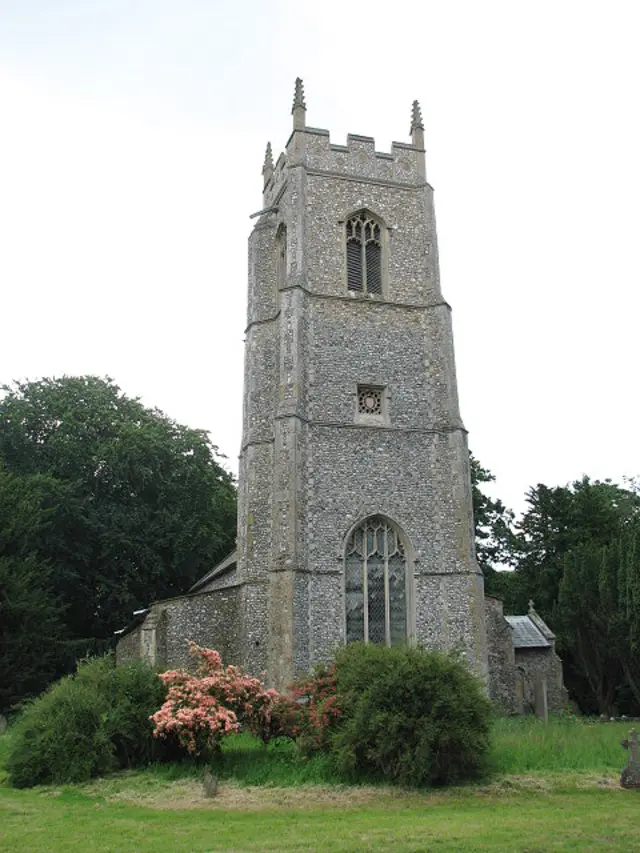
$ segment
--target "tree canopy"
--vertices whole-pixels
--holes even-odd
[[[558,650],[563,659],[565,681],[571,695],[584,711],[611,714],[617,711],[636,714],[640,712],[640,498],[636,485],[628,480],[623,487],[608,481],[593,481],[586,477],[565,486],[536,485],[527,492],[527,509],[518,521],[503,505],[482,493],[482,485],[494,479],[472,456],[471,463],[478,559],[485,573],[486,592],[504,597],[505,613],[526,613],[530,598],[557,635]],[[510,565],[514,571],[497,571]]]
[[[540,484],[527,494],[528,508],[517,526],[516,570],[510,589],[510,605],[521,608],[530,596],[535,600],[537,609],[553,626],[558,636],[558,649],[563,658],[567,686],[584,710],[610,714],[619,709],[631,714],[640,711],[640,686],[638,682],[638,638],[640,630],[640,497],[631,482],[622,487],[609,481],[593,481],[586,477],[567,486],[550,488]]]
[[[62,624],[57,657],[58,671],[77,655],[109,642],[115,629],[127,623],[133,611],[156,599],[183,593],[234,546],[236,519],[236,493],[231,475],[222,467],[217,450],[205,432],[177,424],[161,412],[125,395],[112,380],[85,375],[4,385],[0,408],[0,464],[11,509],[1,514],[0,555],[11,582],[3,578],[4,600],[11,585],[25,587],[28,573],[42,579],[35,587],[50,591],[49,601]]]
[[[485,589],[487,593],[502,596],[509,576],[500,570],[513,565],[515,542],[513,526],[515,514],[499,499],[493,498],[485,493],[482,486],[496,481],[494,475],[487,469],[470,453],[470,468],[475,529],[475,538],[476,556],[485,577]]]
[[[39,559],[35,551],[34,540],[47,525],[47,513],[44,507],[44,496],[52,488],[48,478],[36,474],[24,478],[8,473],[0,462],[0,710],[10,707],[24,696],[38,694],[55,674],[63,629],[64,606],[54,593],[51,568],[46,561]]]

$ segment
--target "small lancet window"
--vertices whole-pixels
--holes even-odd
[[[381,232],[380,224],[365,211],[361,211],[350,218],[346,225],[347,275],[348,291],[361,292],[372,294],[382,294],[382,255]]]
[[[278,289],[285,287],[286,283],[287,247],[287,230],[285,225],[281,224],[277,232],[276,239],[276,276]]]
[[[345,555],[345,581],[346,643],[356,641],[377,643],[389,646],[404,643],[407,637],[407,561],[405,547],[397,530],[382,517],[376,516],[367,519],[352,533],[348,540]]]

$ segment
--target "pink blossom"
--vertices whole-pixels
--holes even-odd
[[[177,736],[179,742],[190,754],[199,755],[206,749],[216,749],[225,735],[239,732],[241,724],[263,739],[268,740],[273,733],[274,708],[277,704],[285,706],[287,701],[271,688],[266,689],[261,681],[246,674],[238,667],[231,665],[224,667],[219,653],[215,650],[203,648],[190,641],[189,652],[196,662],[196,676],[181,670],[167,671],[160,676],[168,688],[167,699],[161,708],[150,718],[155,724],[154,737]]]

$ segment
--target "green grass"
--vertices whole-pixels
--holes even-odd
[[[591,720],[568,720],[551,718],[547,725],[532,717],[499,719],[493,724],[492,767],[496,773],[518,773],[562,771],[619,771],[624,764],[625,755],[619,744],[627,735],[632,723],[603,723]]]
[[[568,853],[572,851],[639,851],[640,833],[638,826],[638,797],[635,791],[579,791],[521,795],[480,795],[468,792],[450,797],[409,795],[405,801],[372,803],[364,807],[350,808],[348,800],[330,810],[310,807],[303,810],[279,807],[256,811],[224,811],[205,808],[180,811],[161,810],[107,801],[69,789],[55,797],[44,791],[0,791],[0,849],[28,853],[126,853],[205,853],[209,851],[379,851],[410,851],[524,853]]]
[[[224,746],[221,765],[217,772],[221,779],[234,779],[244,785],[270,785],[287,787],[303,784],[339,784],[342,780],[337,776],[327,755],[319,754],[306,758],[299,756],[294,743],[287,739],[276,740],[267,746],[249,736],[242,735],[235,738],[228,739]]]
[[[499,719],[494,722],[491,767],[492,774],[516,774],[574,772],[608,773],[620,771],[626,757],[619,743],[627,736],[631,724],[552,719],[546,725],[532,717]],[[215,771],[220,779],[233,780],[244,787],[265,785],[288,787],[304,784],[341,784],[345,781],[335,771],[329,758],[324,755],[316,755],[308,759],[299,756],[292,741],[281,739],[266,746],[246,734],[224,741],[222,760]],[[157,765],[151,771],[168,780],[197,776],[201,772],[190,763],[179,765]]]
[[[617,785],[617,775],[626,758],[620,743],[631,724],[607,724],[553,720],[546,726],[532,719],[497,720],[494,731],[493,762],[494,776],[481,784],[426,792],[340,786],[325,758],[298,759],[292,744],[278,741],[266,747],[246,736],[229,739],[218,772],[221,781],[219,797],[211,801],[203,799],[199,768],[191,764],[157,765],[143,771],[121,773],[86,784],[60,787],[47,786],[21,791],[9,789],[1,768],[11,735],[0,736],[0,851],[23,853],[204,853],[208,851],[338,851],[436,851],[440,853],[565,853],[583,851],[633,853],[640,850],[640,791],[624,791]]]
[[[266,746],[259,740],[247,734],[227,738],[223,745],[223,756],[211,767],[220,780],[232,781],[241,786],[265,786],[286,788],[304,785],[341,785],[344,781],[335,772],[328,756],[317,754],[308,759],[297,754],[294,742],[287,739],[279,739]],[[186,779],[200,779],[204,768],[188,760],[181,762],[151,765],[143,771],[128,774],[129,778],[150,777],[161,782],[173,782]]]

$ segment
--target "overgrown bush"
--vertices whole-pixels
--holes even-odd
[[[291,686],[294,702],[292,719],[289,724],[287,733],[295,739],[300,752],[308,756],[319,751],[330,750],[332,736],[338,728],[342,711],[342,699],[337,695],[336,668],[335,664],[317,666],[311,675],[297,681]]]
[[[284,733],[283,726],[291,704],[274,690],[265,688],[260,680],[247,674],[241,668],[231,665],[223,666],[220,654],[215,650],[203,648],[192,642],[189,647],[190,654],[196,663],[196,673],[192,674],[183,670],[173,670],[163,673],[160,677],[168,689],[166,701],[151,718],[155,726],[154,737],[175,739],[194,758],[208,758],[219,752],[222,739],[228,734],[236,734],[243,728],[266,743],[273,737]]]
[[[352,778],[365,777],[386,780],[413,786],[449,784],[479,775],[485,768],[489,753],[492,707],[479,682],[454,656],[407,647],[386,648],[374,645],[350,644],[336,653],[336,689],[342,710],[337,728],[331,739],[333,753],[338,770]]]
[[[12,740],[7,762],[10,781],[15,787],[26,787],[46,783],[77,782],[121,768],[141,765],[161,756],[162,748],[154,742],[149,716],[164,700],[167,690],[152,668],[142,661],[116,667],[112,655],[81,662],[75,675],[67,676],[53,685],[37,699],[27,705],[12,731]]]

